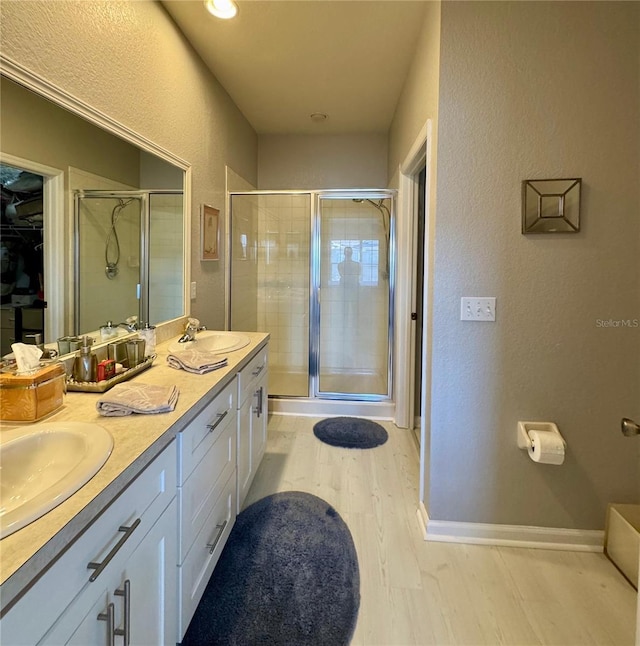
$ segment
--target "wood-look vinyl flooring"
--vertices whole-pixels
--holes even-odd
[[[348,450],[329,446],[316,439],[312,430],[319,418],[271,415],[267,449],[244,506],[278,491],[299,490],[319,496],[335,507],[350,528],[358,554],[361,582],[361,603],[352,646],[467,645],[633,646],[635,637],[636,592],[603,554],[577,552],[424,542],[417,516],[419,458],[412,433],[383,422],[390,436],[386,444],[371,450]]]

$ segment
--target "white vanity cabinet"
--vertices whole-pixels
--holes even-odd
[[[175,442],[172,442],[112,503],[2,619],[0,626],[3,644],[62,644],[95,645],[121,643],[148,645],[173,643],[176,627],[176,581],[175,564],[176,542],[175,480],[176,476]]]
[[[267,435],[268,401],[268,346],[264,346],[256,355],[248,365],[244,367],[238,375],[238,404],[237,437],[238,452],[237,465],[237,514],[241,509],[265,450]]]
[[[235,522],[236,509],[236,381],[234,378],[178,436],[178,625],[177,642],[182,640],[228,537]]]

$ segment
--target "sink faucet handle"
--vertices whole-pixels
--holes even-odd
[[[198,319],[194,318],[188,318],[186,328],[198,329],[200,325],[200,321]]]

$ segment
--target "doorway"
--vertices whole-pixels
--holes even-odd
[[[415,274],[416,278],[414,292],[415,304],[414,308],[416,324],[415,329],[415,352],[413,394],[413,421],[412,428],[416,441],[420,446],[422,421],[423,414],[422,381],[423,365],[420,359],[423,354],[423,329],[425,252],[425,219],[426,207],[425,203],[426,179],[426,166],[418,173],[417,180],[415,202],[416,206],[415,223],[416,232],[415,243],[416,247],[415,252],[416,263]]]

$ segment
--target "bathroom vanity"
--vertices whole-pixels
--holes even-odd
[[[170,644],[181,641],[223,548],[265,450],[267,410],[268,334],[246,333],[252,343],[227,355],[229,365],[206,375],[196,375],[166,366],[167,344],[160,344],[155,366],[135,379],[146,384],[176,384],[181,392],[176,408],[171,414],[99,417],[94,406],[100,394],[68,393],[63,408],[47,421],[93,421],[108,430],[115,440],[110,458],[92,480],[53,510],[0,542],[2,553],[0,597],[3,615],[0,622],[3,643],[56,644],[143,644]]]

